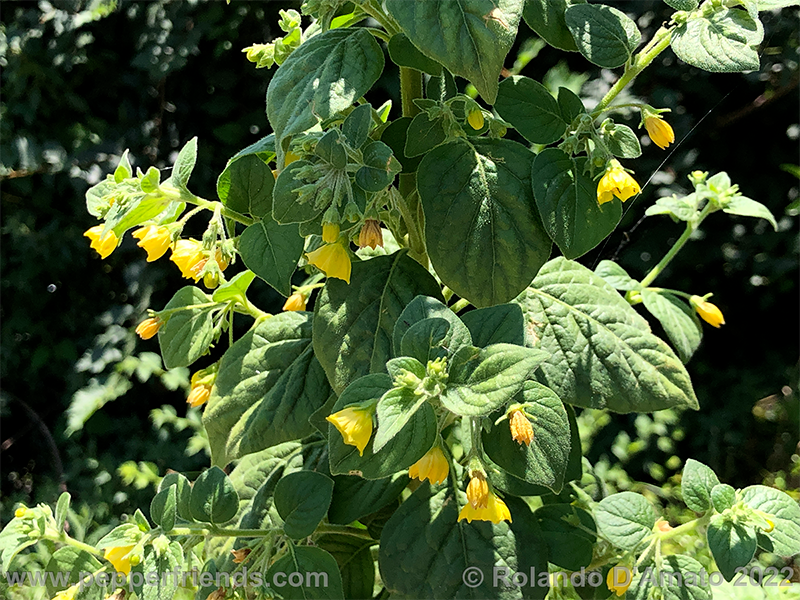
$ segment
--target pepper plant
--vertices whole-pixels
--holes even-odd
[[[58,598],[99,598],[122,589],[135,598],[454,598],[602,598],[614,593],[635,598],[710,598],[713,590],[695,553],[706,544],[723,578],[730,581],[750,563],[759,548],[787,558],[800,552],[800,507],[787,494],[761,485],[734,491],[703,464],[689,460],[682,474],[682,498],[698,517],[673,528],[644,496],[626,491],[606,496],[582,454],[574,407],[628,413],[699,407],[686,364],[702,341],[701,319],[718,328],[725,320],[705,289],[685,291],[653,286],[665,267],[713,212],[776,220],[764,205],[742,195],[726,173],[691,173],[691,194],[658,199],[645,213],[683,224],[684,232],[649,273],[629,274],[613,261],[601,261],[593,271],[578,261],[618,227],[625,203],[642,192],[631,162],[642,154],[638,134],[614,118],[618,110],[638,110],[651,141],[663,150],[676,139],[661,107],[617,101],[640,73],[669,48],[685,63],[716,73],[759,69],[760,12],[797,3],[789,0],[666,0],[676,12],[645,44],[633,19],[613,7],[573,0],[306,0],[300,11],[281,11],[282,38],[245,48],[247,60],[276,70],[267,90],[266,110],[273,132],[232,157],[218,179],[215,200],[201,198],[189,186],[199,144],[194,138],[182,148],[167,178],[155,167],[134,170],[126,152],[114,173],[87,192],[87,208],[100,222],[85,234],[103,258],[132,230],[151,262],[167,254],[191,283],[136,328],[144,340],[157,336],[165,368],[196,366],[188,403],[201,407],[213,464],[192,483],[179,472],[165,476],[146,516],[141,509],[93,546],[71,537],[64,527],[70,497],[63,494],[56,506],[21,507],[0,535],[4,571],[17,553],[36,542],[56,545],[47,571],[71,571],[70,581],[48,587]],[[547,44],[617,73],[617,81],[594,107],[563,86],[553,94],[541,83],[518,74],[500,75],[522,18]],[[402,107],[372,106],[364,97],[382,75],[387,59],[399,66]],[[283,313],[269,314],[248,299],[248,288],[258,277],[287,298]],[[162,579],[155,585],[142,584],[143,576],[195,568],[208,575],[231,574],[210,584]],[[601,586],[550,576],[556,572],[597,572]],[[315,579],[279,586],[277,574],[325,573],[324,585]],[[82,585],[80,574],[121,573],[123,579],[92,586]],[[202,240],[183,235],[187,220],[209,217]],[[226,347],[219,361],[198,369],[212,345]],[[237,339],[233,325],[235,314],[250,320],[251,328]],[[662,324],[667,340],[654,334],[641,309]],[[648,567],[658,575],[683,573],[683,581],[647,578]],[[511,129],[528,144],[505,139]]]

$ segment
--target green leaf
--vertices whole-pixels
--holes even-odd
[[[393,182],[395,175],[402,170],[402,166],[393,155],[391,148],[382,142],[374,140],[363,149],[363,160],[365,165],[358,169],[355,176],[355,181],[357,185],[367,192],[380,192]]]
[[[372,480],[365,480],[358,476],[344,475],[335,476],[332,502],[328,514],[329,523],[346,525],[378,511],[393,502],[400,494],[409,482],[407,475],[402,473],[384,479]]]
[[[59,591],[77,583],[89,573],[93,573],[99,570],[103,565],[93,555],[86,551],[66,546],[54,551],[46,565],[44,571],[50,574],[45,580],[48,596],[53,596]],[[55,581],[64,577],[65,575],[67,585],[56,585]],[[100,587],[97,583],[92,582],[91,587]]]
[[[653,567],[648,568],[634,576],[631,585],[626,594],[626,598],[633,600],[645,600],[655,597],[656,592],[665,600],[712,600],[712,593],[709,583],[709,577],[704,567],[696,560],[684,555],[669,555],[662,558],[661,568],[657,572]]]
[[[727,515],[713,515],[707,529],[707,539],[709,547],[714,557],[716,564],[726,581],[730,581],[736,573],[736,569],[745,567],[754,556],[757,546],[755,531],[751,528],[738,523],[734,523]]]
[[[655,514],[652,506],[642,495],[631,492],[621,492],[607,497],[600,501],[593,509],[594,517],[599,533],[614,545],[624,550],[634,551],[644,539],[651,534],[656,520]]]
[[[445,2],[411,2],[404,0],[386,0],[385,5],[387,10],[410,40],[423,54],[442,64],[451,73],[469,79],[487,103],[494,104],[497,94],[498,81],[505,57],[514,43],[523,5],[522,0],[495,0],[489,3],[478,0],[449,0]]]
[[[696,512],[705,512],[711,508],[711,490],[720,483],[716,475],[713,470],[704,464],[692,459],[688,459],[683,470],[681,480],[681,491],[683,499],[687,506],[692,510]]]
[[[267,448],[276,444],[310,435],[315,430],[307,420],[326,400],[330,392],[325,375],[311,348],[311,314],[304,312],[284,312],[263,321],[239,339],[223,355],[209,402],[203,416],[204,425],[208,434],[213,464],[224,466],[228,461]]]
[[[685,365],[699,346],[702,339],[702,327],[695,313],[687,303],[676,296],[665,292],[656,292],[646,289],[641,292],[645,308],[659,321],[681,360]]]
[[[168,208],[172,202],[168,198],[158,193],[146,195],[132,202],[122,203],[115,203],[111,208],[106,216],[105,231],[113,230],[119,239],[128,230],[147,221],[154,219]]]
[[[687,196],[679,198],[675,196],[659,198],[656,200],[655,204],[648,207],[645,212],[646,216],[665,214],[673,216],[676,220],[689,221],[694,220],[698,214],[697,205],[699,198],[697,194],[693,193]]]
[[[733,487],[727,484],[720,483],[712,488],[710,496],[712,504],[717,512],[723,512],[733,507],[736,502],[736,493]]]
[[[276,152],[275,143],[275,137],[273,133],[270,134],[260,139],[239,152],[230,159],[231,162],[239,158],[252,154],[258,156],[264,163],[269,163],[275,159]]]
[[[437,62],[429,58],[422,53],[415,47],[404,33],[397,33],[389,40],[388,49],[391,60],[398,66],[407,67],[418,70],[433,76],[441,76],[442,72],[442,66]]]
[[[279,588],[281,596],[284,600],[316,600],[343,599],[342,579],[335,559],[323,549],[309,546],[297,546],[290,544],[287,553],[272,564],[265,577],[265,581],[271,583],[270,590]],[[301,574],[302,578],[299,586],[297,580],[289,581],[289,576],[296,573]],[[296,55],[296,50],[290,57]],[[275,575],[280,575],[276,581]]]
[[[38,540],[29,538],[28,533],[30,527],[23,519],[17,518],[13,518],[0,532],[0,565],[4,571],[8,570],[14,557],[22,550],[36,543]]]
[[[367,599],[372,598],[375,576],[375,567],[370,548],[374,542],[350,535],[334,534],[327,534],[317,538],[315,542],[317,546],[331,554],[338,565],[341,575],[344,597],[356,599]]]
[[[570,51],[577,51],[578,49],[565,21],[565,10],[572,4],[581,3],[586,0],[526,0],[522,16],[525,21],[534,32],[552,46],[561,50]]]
[[[180,473],[169,473],[159,482],[158,491],[160,492],[170,487],[176,487],[176,511],[178,516],[183,519],[188,520],[192,520],[190,505],[191,486],[187,478]]]
[[[418,360],[409,355],[404,355],[387,361],[386,368],[393,381],[405,371],[409,371],[421,379],[426,376],[426,367]]]
[[[547,487],[557,493],[561,491],[570,452],[570,425],[564,405],[552,390],[534,381],[525,381],[521,395],[514,398],[515,402],[526,403],[524,410],[530,420],[534,433],[533,440],[529,446],[512,440],[508,419],[492,425],[491,429],[482,431],[484,449],[493,462],[513,475],[527,482]]]
[[[714,13],[707,18],[700,17],[691,19],[680,25],[672,32],[671,45],[677,57],[689,64],[710,72],[739,72],[760,69],[759,55],[755,47],[763,40],[763,27],[744,10],[736,9],[725,9]]]
[[[151,502],[150,509],[151,517],[155,523],[161,527],[164,531],[169,531],[174,527],[176,518],[177,506],[177,486],[169,486],[155,494]]]
[[[777,232],[778,228],[776,220],[769,209],[761,203],[743,196],[734,196],[722,208],[723,212],[730,214],[766,219],[773,227]]]
[[[314,149],[315,155],[321,158],[335,169],[340,170],[344,169],[347,164],[347,154],[342,142],[342,138],[338,130],[332,129],[324,134],[318,141]]]
[[[484,348],[489,345],[499,343],[523,345],[525,340],[524,331],[525,324],[521,309],[518,304],[503,304],[491,307],[473,310],[463,315],[461,319],[468,329],[471,336],[471,343],[480,348]]]
[[[549,504],[536,509],[534,513],[549,551],[548,556],[550,562],[570,571],[578,571],[582,568],[588,567],[592,560],[594,544],[596,539],[596,527],[590,513],[578,507],[566,504]]]
[[[147,545],[144,549],[144,557],[141,563],[131,568],[131,586],[137,597],[143,600],[161,600],[175,597],[179,582],[175,576],[165,574],[179,570],[183,562],[183,551],[179,542],[173,541],[164,553],[159,556],[153,546]],[[139,573],[138,578],[133,574]]]
[[[769,11],[787,7],[800,5],[800,0],[757,0],[758,11]]]
[[[406,153],[406,145],[408,142],[408,131],[413,119],[410,117],[400,117],[389,124],[383,131],[381,135],[381,140],[390,147],[394,155],[400,162],[403,168],[402,173],[415,173],[423,156],[409,157]],[[444,141],[444,137],[435,145]],[[440,132],[444,135],[443,127]],[[427,113],[419,113],[424,116]]]
[[[696,9],[699,5],[699,0],[663,0],[667,5],[676,10],[685,11],[691,11]]]
[[[586,158],[572,158],[560,149],[548,148],[537,155],[533,164],[533,194],[546,231],[567,258],[577,258],[594,248],[615,229],[622,216],[622,203],[616,198],[602,205],[598,205],[595,182],[584,172]]]
[[[283,152],[285,138],[304,132],[316,125],[319,119],[324,120],[349,107],[369,90],[382,73],[384,64],[383,52],[371,34],[362,28],[344,28],[326,31],[307,40],[288,57],[271,79],[267,91],[267,115],[274,132],[279,155]]]
[[[214,337],[213,318],[219,307],[207,306],[203,308],[194,308],[173,312],[157,334],[161,353],[166,369],[189,366],[202,356],[210,347]],[[163,309],[167,310],[209,303],[210,298],[199,289],[193,286],[187,286],[179,289]]]
[[[624,291],[641,289],[641,285],[626,272],[619,264],[609,260],[601,260],[598,264],[594,271],[595,275],[599,276],[615,289]]]
[[[565,133],[568,123],[564,121],[557,101],[543,85],[532,79],[522,76],[514,75],[503,80],[499,87],[495,108],[502,119],[514,126],[525,139],[532,143],[541,144],[550,144],[560,139]]]
[[[198,521],[219,524],[231,520],[236,514],[238,507],[238,496],[228,476],[219,467],[213,466],[203,472],[193,484],[190,499],[190,508],[193,518]]]
[[[304,249],[304,239],[299,235],[297,225],[281,225],[267,214],[262,220],[247,227],[242,234],[239,243],[239,250],[246,267],[287,298],[291,293],[291,278]]]
[[[342,133],[350,146],[353,148],[360,148],[368,138],[369,133],[372,122],[372,107],[368,104],[363,104],[355,108],[345,119],[342,125]]]
[[[464,347],[455,354],[449,366],[449,377],[445,393],[440,397],[443,405],[456,414],[466,416],[477,416],[486,415],[508,402],[522,389],[523,384],[540,364],[548,358],[547,354],[538,350],[510,344],[493,344],[482,349],[471,347]]]
[[[675,406],[698,408],[697,400],[688,374],[679,359],[663,340],[652,334],[646,321],[605,281],[578,263],[559,257],[545,265],[531,286],[515,300],[522,308],[529,334],[539,348],[550,354],[550,359],[541,366],[539,380],[555,391],[559,397],[576,406],[608,409],[617,412],[649,412]]]
[[[177,188],[185,190],[187,189],[188,182],[195,165],[197,156],[197,145],[198,147],[197,137],[192,137],[182,148],[179,153],[173,166],[171,181]]]
[[[617,68],[632,58],[634,52],[641,40],[641,35],[634,22],[622,12],[612,7],[596,4],[580,4],[567,7],[565,15],[565,21],[581,53],[592,63],[605,68]]]
[[[748,507],[768,513],[775,526],[772,531],[762,533],[773,543],[769,551],[781,556],[791,556],[800,553],[800,507],[795,500],[782,491],[759,485],[746,487],[741,493],[741,498]]]
[[[278,223],[285,224],[310,221],[322,213],[326,206],[317,206],[313,199],[302,203],[297,202],[298,194],[294,191],[305,184],[301,179],[296,178],[297,171],[312,164],[308,161],[298,160],[293,162],[279,173],[274,185],[273,194],[272,216]]]
[[[472,341],[469,331],[457,315],[438,299],[421,295],[416,297],[404,308],[395,325],[393,332],[393,351],[396,356],[414,356],[425,366],[427,362],[440,356],[451,355],[462,347],[471,345]],[[432,338],[429,334],[439,329],[436,321],[428,321],[435,318],[444,320],[446,324],[441,335]],[[410,351],[412,347],[418,347],[424,350],[416,354]],[[442,349],[438,352],[434,351],[438,345]],[[419,337],[424,343],[414,341]],[[413,328],[414,332],[407,336]]]
[[[506,599],[543,598],[547,590],[538,587],[540,573],[547,572],[547,549],[535,519],[527,505],[517,498],[509,497],[505,499],[511,514],[512,522],[458,521],[459,509],[467,503],[465,493],[448,485],[433,487],[426,481],[406,500],[388,521],[382,532],[379,556],[380,571],[384,583],[391,592],[413,598],[470,598],[474,599],[499,598]],[[536,579],[521,587],[495,584],[497,574],[504,574],[509,580],[516,571],[538,574]]]
[[[357,474],[367,479],[382,479],[406,469],[417,461],[432,447],[437,435],[437,423],[433,408],[428,404],[423,404],[396,436],[385,445],[378,454],[373,452],[373,437],[361,456],[355,446],[345,444],[340,434],[331,423],[328,434],[330,470],[332,475],[345,474]],[[370,400],[377,400],[393,387],[389,375],[376,373],[358,379],[342,392],[333,409],[334,413],[349,405]]]
[[[414,117],[408,126],[404,150],[405,155],[409,157],[416,157],[426,153],[443,143],[447,138],[442,119],[440,118],[431,119],[426,112],[422,112]]]
[[[580,97],[566,87],[559,87],[558,92],[558,103],[562,118],[567,124],[571,124],[579,115],[586,114],[586,110]]]
[[[402,430],[413,416],[426,402],[428,398],[424,395],[417,395],[411,390],[407,388],[395,388],[390,390],[379,400],[376,413],[378,424],[377,430],[373,442],[373,452],[378,452]]]
[[[522,145],[508,140],[482,140],[471,143],[460,139],[440,146],[428,153],[419,165],[417,176],[417,184],[425,215],[425,232],[428,251],[433,266],[443,283],[459,295],[479,307],[489,306],[509,301],[527,286],[550,254],[551,243],[542,227],[534,203],[530,182],[530,177],[533,154]]]
[[[98,549],[101,549],[134,545],[138,543],[144,535],[137,525],[133,523],[125,523],[116,527],[97,542],[95,545]]]
[[[352,264],[351,284],[337,279],[329,279],[316,301],[313,326],[313,342],[315,353],[324,369],[335,392],[340,394],[352,381],[371,372],[382,372],[392,353],[392,333],[397,320],[406,305],[418,295],[425,295],[442,299],[439,287],[435,280],[420,264],[408,257],[405,251]]]
[[[256,276],[253,271],[247,270],[235,275],[232,279],[218,287],[212,294],[212,299],[216,302],[227,302],[232,300],[236,300],[242,304],[246,304],[246,292]]]
[[[284,532],[290,537],[298,540],[311,535],[327,512],[331,502],[334,484],[332,479],[322,474],[313,471],[303,470],[286,475],[279,480],[275,488],[274,497],[275,506],[284,522]]]
[[[628,126],[621,124],[614,124],[607,129],[604,136],[604,140],[609,151],[615,156],[622,158],[638,158],[642,153],[640,144],[636,133]]]
[[[54,516],[57,530],[62,531],[70,507],[71,495],[65,491],[59,497],[56,506],[55,514]]]
[[[268,214],[272,209],[272,194],[275,180],[268,165],[255,154],[249,154],[229,162],[225,169],[220,175],[217,182],[217,192],[220,199],[226,207],[240,213],[248,213],[256,217],[262,217]]]

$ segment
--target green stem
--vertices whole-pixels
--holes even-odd
[[[208,535],[222,537],[265,537],[274,533],[274,530],[256,529],[216,528],[218,527],[177,527],[163,533],[168,536]]]
[[[688,299],[690,299],[692,295],[681,291],[667,288],[655,287],[649,287],[648,290],[659,293],[667,293]]]
[[[179,307],[160,311],[154,311],[159,317],[164,316],[168,317],[174,313],[187,310],[201,309],[206,308],[217,306],[221,306],[225,303],[213,302],[208,302],[199,304]]]
[[[413,102],[414,99],[421,98],[423,94],[422,79],[422,73],[418,70],[407,67],[400,67],[401,100],[402,110],[402,115],[405,116],[413,117],[420,113],[421,109]]]
[[[410,210],[407,203],[407,198],[402,195],[402,193],[392,195],[396,205],[406,225],[408,232],[410,250],[413,258],[427,268],[428,263],[428,259],[421,233],[417,222]]]
[[[74,539],[65,534],[61,534],[60,536],[48,535],[41,536],[39,539],[47,540],[72,546],[77,549],[85,551],[96,556],[103,556],[103,551],[97,549],[93,546],[87,544]]]
[[[453,312],[457,313],[468,306],[469,306],[470,302],[466,298],[461,298],[453,304],[450,308]]]
[[[711,510],[708,513],[699,518],[693,520],[677,527],[666,532],[660,532],[657,534],[657,538],[662,541],[670,539],[677,536],[692,532],[699,527],[702,527],[708,524],[711,518]]]
[[[372,541],[377,544],[378,543],[367,531],[348,526],[329,524],[319,524],[316,530],[316,533],[327,534],[333,534],[346,535]]]
[[[210,201],[195,195],[190,192],[183,190],[179,190],[179,200],[191,204],[210,210],[213,212],[219,209],[221,215],[225,217],[241,223],[246,226],[253,225],[256,221],[253,219],[230,209],[218,201]]]
[[[656,33],[650,43],[637,54],[630,65],[619,79],[606,94],[590,115],[595,118],[604,111],[618,94],[664,50],[669,46],[670,42],[671,29],[662,27]]]

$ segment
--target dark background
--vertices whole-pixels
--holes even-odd
[[[185,282],[167,259],[148,264],[130,237],[104,262],[81,234],[95,223],[83,204],[86,189],[112,171],[121,152],[128,147],[135,166],[169,167],[176,151],[192,136],[199,136],[199,158],[189,186],[196,194],[215,200],[215,181],[230,156],[270,132],[263,104],[271,71],[249,64],[240,49],[282,35],[277,26],[279,8],[299,8],[299,2],[119,2],[59,1],[46,13],[34,2],[3,2],[2,103],[0,171],[2,251],[0,441],[0,517],[6,521],[15,502],[53,502],[64,488],[102,520],[148,505],[153,491],[120,475],[116,468],[127,460],[152,462],[162,476],[168,468],[192,472],[208,466],[205,454],[183,452],[193,427],[154,426],[149,411],[171,404],[181,418],[185,413],[185,391],[142,369],[130,376],[120,365],[144,352],[158,352],[155,340],[143,342],[131,334],[148,306],[160,309]],[[781,224],[777,233],[764,221],[714,214],[702,228],[702,239],[691,241],[656,284],[697,294],[712,292],[728,323],[718,331],[706,326],[703,344],[688,366],[701,403],[701,411],[663,416],[614,415],[589,421],[594,438],[587,458],[621,464],[631,478],[660,485],[692,457],[711,465],[723,480],[737,487],[764,482],[793,490],[800,486],[800,451],[798,447],[798,210],[786,209],[798,197],[798,180],[779,166],[798,163],[798,10],[788,9],[763,16],[767,34],[759,73],[712,74],[684,65],[668,50],[635,81],[631,91],[654,106],[667,108],[679,142],[665,153],[651,144],[640,159],[628,162],[642,184],[654,175],[637,201],[628,203],[620,229],[580,262],[592,268],[602,258],[615,258],[635,277],[643,277],[683,229],[665,217],[640,218],[660,194],[689,192],[686,175],[693,170],[727,171],[744,194],[767,205]],[[610,80],[577,54],[568,54],[546,47],[521,73],[539,80],[562,60],[570,71],[592,75],[582,94],[589,105],[601,97]],[[660,1],[608,2],[638,16],[645,42],[672,11]],[[391,118],[399,116],[397,70],[388,59],[385,73],[369,97],[375,107],[389,97],[395,102]],[[67,436],[67,407],[108,402],[78,430]],[[282,300],[259,280],[251,288],[251,297],[265,311],[279,311]],[[518,43],[534,34],[522,23]],[[131,388],[114,400],[113,389]]]

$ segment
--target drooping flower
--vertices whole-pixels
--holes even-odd
[[[147,262],[152,262],[162,257],[169,248],[172,242],[170,230],[167,227],[161,226],[150,225],[139,228],[131,234],[140,241],[136,244],[147,252]]]
[[[295,292],[287,298],[286,302],[283,306],[283,311],[306,311],[307,300],[305,296],[301,293]]]
[[[151,317],[141,322],[136,328],[135,332],[141,339],[146,340],[150,339],[156,335],[164,323],[157,317]]]
[[[333,243],[337,242],[339,235],[340,231],[340,227],[338,223],[323,223],[322,230],[322,238],[324,242],[329,243]]]
[[[484,125],[485,120],[482,111],[477,108],[470,111],[468,115],[467,120],[470,126],[475,130],[480,130]]]
[[[409,468],[409,477],[418,479],[423,482],[426,478],[433,484],[442,483],[446,479],[449,472],[449,463],[438,443],[432,448],[420,459]]]
[[[91,240],[90,247],[96,250],[100,255],[104,259],[110,255],[118,245],[119,240],[113,230],[110,230],[103,236],[104,225],[97,225],[87,230],[83,235]]]
[[[512,410],[508,417],[510,430],[512,439],[520,444],[530,445],[534,437],[534,432],[530,422],[526,415],[520,410]]]
[[[504,520],[512,522],[510,512],[504,501],[495,495],[494,492],[489,492],[485,508],[476,508],[469,502],[463,507],[458,516],[458,521],[465,519],[470,523],[474,520],[490,521],[496,524]]]
[[[605,172],[598,184],[597,191],[597,201],[601,205],[612,200],[614,196],[624,202],[629,198],[641,192],[641,188],[634,178],[624,169],[618,161],[612,159],[608,164]]]
[[[363,457],[363,452],[368,444],[372,434],[373,424],[372,420],[373,410],[365,407],[354,406],[345,408],[327,417],[326,420],[333,424],[343,437],[344,444],[353,445],[359,450],[359,454]]]
[[[199,279],[199,272],[198,265],[205,264],[205,259],[202,249],[202,243],[197,240],[191,239],[181,239],[176,242],[172,250],[171,259],[179,268],[183,277],[189,279],[193,279],[196,283]]]
[[[714,327],[718,328],[725,323],[724,317],[720,309],[715,305],[707,301],[703,298],[699,296],[694,295],[690,297],[690,303],[699,316],[705,321]]]
[[[466,491],[467,498],[471,506],[475,509],[486,509],[490,493],[487,482],[483,473],[479,471],[473,471],[468,485]]]
[[[366,219],[364,224],[360,230],[358,243],[360,248],[363,248],[369,245],[373,250],[378,246],[383,247],[383,240],[382,231],[380,226],[380,222],[374,219]]]
[[[344,246],[338,243],[331,243],[322,246],[314,251],[307,253],[307,258],[309,263],[315,266],[325,273],[327,277],[339,278],[350,284],[351,271],[352,267],[349,256]]]
[[[675,139],[675,135],[673,130],[669,123],[657,115],[650,115],[645,118],[645,127],[652,141],[661,149],[666,149]]]
[[[127,575],[130,573],[131,567],[130,557],[128,555],[134,547],[134,545],[127,546],[106,548],[104,552],[104,558],[112,564],[117,572],[121,572]]]
[[[216,378],[216,368],[211,369],[203,369],[196,372],[192,375],[190,382],[190,391],[186,402],[192,407],[198,407],[207,402],[210,396],[213,385]]]
[[[232,549],[231,552],[234,556],[233,563],[240,564],[244,562],[251,552],[251,548],[244,548],[240,549]]]
[[[630,569],[624,566],[617,565],[611,568],[608,573],[606,582],[608,589],[614,593],[619,597],[623,596],[631,584],[632,576]]]

